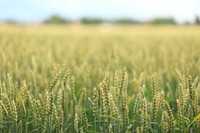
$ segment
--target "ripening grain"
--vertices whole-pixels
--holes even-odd
[[[22,26],[0,25],[0,133],[10,132],[13,133],[24,133],[28,132],[41,133],[70,133],[74,132],[81,133],[89,132],[94,133],[98,132],[113,133],[145,133],[152,132],[175,133],[192,132],[197,133],[200,129],[200,121],[199,117],[200,109],[200,85],[198,79],[200,72],[200,31],[199,27],[192,26],[188,27],[156,26],[114,26],[110,25],[92,26],[71,25],[67,26]]]

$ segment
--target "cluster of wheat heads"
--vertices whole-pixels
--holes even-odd
[[[76,88],[75,77],[70,72],[70,70],[59,70],[48,88],[45,89],[44,93],[41,92],[38,96],[31,94],[25,80],[19,84],[14,84],[9,74],[7,74],[6,80],[0,82],[0,132],[3,133],[9,132],[14,133],[38,132],[47,133],[55,133],[75,132],[73,133],[98,132],[113,133],[117,132],[122,133],[146,133],[150,132],[153,133],[160,132],[165,133],[186,132],[197,133],[200,129],[200,120],[198,115],[200,111],[199,102],[199,95],[200,87],[198,83],[198,77],[193,80],[191,76],[180,75],[180,81],[176,99],[168,99],[164,90],[158,91],[156,76],[152,76],[151,84],[151,96],[147,96],[146,90],[150,88],[141,85],[137,94],[129,94],[127,89],[135,89],[128,85],[128,73],[125,66],[114,73],[107,73],[101,82],[92,90],[85,88],[81,89],[81,93],[77,95],[76,91],[81,88]]]

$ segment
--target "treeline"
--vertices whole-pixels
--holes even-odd
[[[73,21],[69,19],[67,19],[61,16],[57,15],[53,15],[51,16],[42,22],[45,24],[65,24],[74,23],[91,24],[100,24],[104,23],[119,24],[177,24],[177,23],[174,18],[170,17],[166,18],[156,18],[149,21],[140,21],[129,18],[123,18],[115,19],[111,20],[98,18],[92,17],[84,17],[76,21]]]
[[[111,20],[98,18],[92,17],[84,17],[78,20],[74,20],[68,19],[59,15],[54,15],[50,16],[40,23],[47,24],[69,24],[73,23],[90,24],[105,24],[103,23],[118,24],[130,25],[133,24],[147,24],[160,25],[164,24],[175,25],[180,24],[172,17],[160,17],[145,21],[133,20],[135,19],[129,18],[125,18],[113,19]],[[192,23],[188,21],[184,22],[185,25],[196,24],[196,25],[200,25],[200,17],[198,16],[196,16],[194,22]],[[17,24],[20,23],[14,20],[6,20],[2,22],[4,23],[13,24]]]
[[[172,17],[160,17],[152,19],[147,21],[143,21],[135,20],[131,18],[123,18],[115,19],[111,20],[98,18],[92,17],[84,17],[76,21],[73,21],[69,19],[67,19],[61,16],[57,15],[53,15],[47,18],[47,19],[42,22],[45,24],[65,24],[74,23],[91,24],[100,24],[104,23],[119,24],[155,24],[153,25],[166,24],[174,25],[178,24],[176,20]],[[196,16],[194,22],[195,23],[185,22],[185,24],[200,24],[200,20],[199,16]]]

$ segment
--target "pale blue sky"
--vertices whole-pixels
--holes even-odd
[[[84,16],[97,17],[105,18],[107,19],[111,19],[125,17],[142,20],[147,20],[151,18],[160,17],[160,16],[165,17],[171,16],[175,18],[179,22],[183,22],[186,20],[193,21],[196,15],[200,15],[200,0],[0,0],[0,19],[14,19],[22,21],[28,21],[26,22],[37,21],[35,22],[42,20],[52,14],[59,14],[65,17],[72,19],[78,19]]]

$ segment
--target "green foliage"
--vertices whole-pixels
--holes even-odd
[[[198,114],[198,115],[194,117],[190,123],[188,125],[185,131],[185,133],[189,132],[190,129],[192,125],[196,122],[200,120],[200,114]]]
[[[132,19],[130,18],[120,18],[122,19],[118,19],[114,21],[114,23],[121,24],[139,24],[140,22]]]
[[[19,23],[15,20],[11,19],[8,19],[4,21],[4,23],[14,25],[18,24]]]
[[[150,23],[155,24],[176,24],[176,22],[173,18],[169,17],[170,18],[157,18],[151,21],[153,22]]]
[[[66,24],[70,23],[70,20],[68,20],[58,15],[53,15],[51,16],[45,20],[44,21],[45,24]]]
[[[84,17],[86,18],[82,18],[80,21],[81,23],[86,24],[99,24],[103,22],[103,20],[98,18]]]
[[[195,24],[199,25],[200,24],[200,20],[199,16],[196,16],[195,20]]]

